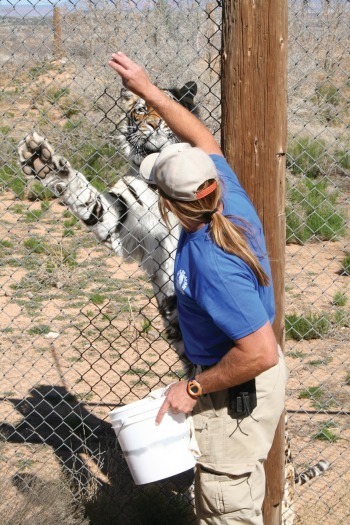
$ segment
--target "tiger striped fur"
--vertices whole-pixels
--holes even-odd
[[[125,112],[125,117],[119,125],[117,139],[130,165],[130,169],[129,174],[138,175],[138,169],[143,159],[148,155],[155,152],[159,152],[165,147],[170,144],[178,142],[178,139],[164,121],[152,107],[148,107],[145,101],[126,89],[122,88],[119,101],[119,105]],[[178,100],[185,107],[198,116],[198,109],[194,103],[194,98],[197,92],[197,84],[192,81],[187,83],[181,89],[173,88],[163,90],[169,97]]]
[[[53,148],[45,138],[34,131],[27,135],[19,144],[19,160],[23,171],[29,179],[37,178],[58,197],[101,243],[123,258],[137,260],[141,267],[150,277],[160,313],[163,319],[167,337],[182,361],[186,375],[191,376],[191,365],[184,355],[184,348],[177,316],[177,305],[173,281],[173,270],[176,247],[179,234],[179,228],[175,221],[170,232],[160,219],[156,192],[137,176],[138,167],[146,155],[163,149],[178,140],[157,113],[138,97],[123,89],[121,93],[121,103],[127,116],[119,129],[119,140],[122,149],[130,161],[130,171],[112,187],[110,191],[101,194],[90,184],[83,174],[74,169],[65,158],[56,154]],[[295,470],[292,459],[289,439],[286,431],[285,448],[285,487],[282,505],[283,514],[282,525],[293,525],[295,520],[293,509],[295,485],[301,485],[324,472],[329,467],[329,463],[322,460],[316,465],[299,474]],[[196,112],[194,101],[197,89],[195,82],[190,82],[180,89],[165,90],[168,95],[177,99],[189,109]]]
[[[296,469],[292,455],[290,437],[289,438],[288,419],[286,411],[285,414],[285,445],[284,449],[285,453],[285,464],[284,473],[285,479],[282,506],[282,525],[295,525],[296,520],[296,516],[294,508],[294,504],[296,497],[296,487],[309,482],[314,478],[321,475],[329,468],[330,464],[328,461],[322,459],[316,464],[299,473]]]

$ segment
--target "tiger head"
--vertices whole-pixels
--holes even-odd
[[[137,171],[143,159],[148,155],[155,152],[159,152],[169,145],[178,142],[178,139],[157,112],[151,107],[141,98],[122,87],[119,103],[120,107],[124,110],[126,115],[118,127],[120,145],[132,167]],[[163,90],[169,97],[176,100],[182,105],[198,116],[198,109],[194,102],[194,98],[197,92],[197,86],[195,82],[188,82],[181,89],[173,88]]]

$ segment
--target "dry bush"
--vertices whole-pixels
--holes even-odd
[[[68,483],[62,480],[42,480],[34,476],[21,476],[16,480],[10,480],[4,477],[0,477],[0,491],[1,495],[0,508],[0,525],[88,525],[89,521],[84,516],[83,508],[77,504],[72,493]]]

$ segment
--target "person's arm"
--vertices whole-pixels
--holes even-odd
[[[202,386],[203,394],[219,391],[234,386],[239,385],[247,381],[256,377],[278,363],[278,353],[276,340],[270,323],[268,322],[261,328],[255,332],[234,342],[235,346],[213,367],[197,375],[196,378]],[[167,391],[166,398],[157,415],[156,422],[158,425],[166,413],[169,409],[175,413],[181,412],[190,413],[194,407],[197,401],[187,394],[187,381],[181,381],[178,383],[171,385]]]
[[[195,116],[180,104],[169,97],[152,83],[144,69],[121,52],[113,54],[109,64],[121,77],[124,86],[131,91],[145,100],[149,106],[153,107],[165,121],[173,132],[181,140],[189,143],[193,146],[201,148],[208,154],[215,154],[222,155],[222,151],[216,141],[209,129]]]

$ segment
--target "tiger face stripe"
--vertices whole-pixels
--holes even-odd
[[[118,141],[122,149],[129,161],[133,170],[137,171],[143,159],[149,154],[162,151],[168,145],[178,142],[178,139],[157,112],[141,98],[124,88],[121,91],[119,103],[124,110],[126,115],[118,127],[119,136]],[[180,89],[166,89],[162,90],[171,98],[177,100],[181,103],[188,109],[198,116],[198,109],[194,102],[194,97],[197,91],[197,85],[193,82],[189,82]]]

